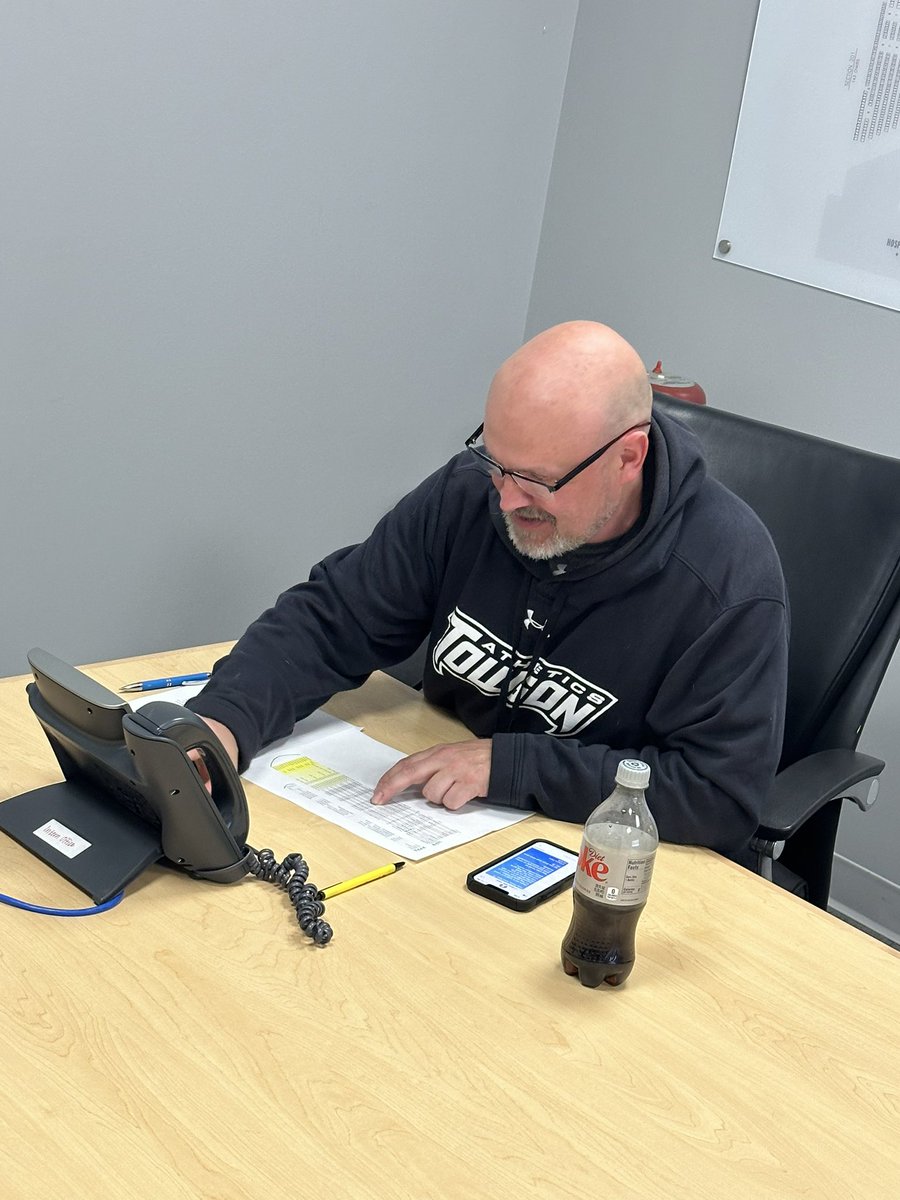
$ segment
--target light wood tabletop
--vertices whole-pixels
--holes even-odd
[[[332,944],[316,948],[297,928],[284,893],[253,879],[221,887],[154,865],[130,886],[118,908],[78,919],[43,916],[0,905],[3,1198],[242,1198],[281,1194],[316,1198],[612,1197],[646,1200],[707,1197],[887,1199],[900,1189],[900,954],[704,849],[662,846],[639,936],[636,969],[622,989],[585,989],[560,969],[559,948],[572,908],[566,893],[527,913],[513,913],[465,890],[469,870],[538,835],[578,848],[580,829],[533,815],[525,822],[419,863],[329,902]],[[250,784],[251,844],[305,855],[320,887],[382,864],[392,855]],[[362,690],[335,698],[329,709],[402,751],[468,735],[395,680],[375,676]],[[0,682],[0,800],[61,777],[48,743],[28,707],[22,677]],[[89,900],[10,839],[0,834],[0,890],[32,902],[77,908]],[[84,668],[112,690],[136,678],[207,669],[223,647],[207,647]]]

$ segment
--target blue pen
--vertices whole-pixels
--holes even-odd
[[[190,684],[204,682],[210,678],[210,671],[177,676],[136,682],[121,687],[119,691],[125,693],[158,690]]]

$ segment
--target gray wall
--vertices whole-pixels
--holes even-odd
[[[661,356],[667,369],[699,379],[712,404],[900,457],[900,416],[896,404],[896,349],[900,344],[900,314],[712,260],[756,10],[756,0],[614,3],[609,0],[584,0],[580,5],[527,325],[528,334],[568,317],[590,317],[609,321],[634,343],[650,367]],[[845,805],[833,893],[837,902],[896,932],[900,929],[900,664],[894,662],[864,733],[861,748],[888,760],[879,803],[867,816]]]
[[[0,674],[26,671],[25,650],[37,644],[74,663],[236,637],[257,613],[326,551],[363,537],[381,512],[461,443],[477,422],[492,370],[521,342],[577,5],[569,0],[219,0],[214,4],[163,0],[7,0],[1,49],[0,356],[2,363],[2,556],[6,569],[0,625]]]

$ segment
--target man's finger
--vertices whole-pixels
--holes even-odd
[[[385,773],[378,782],[373,793],[372,802],[376,804],[386,803],[406,788],[421,784],[430,779],[435,770],[431,762],[431,754],[437,748],[421,751],[402,759]]]
[[[449,808],[460,808],[471,799],[487,795],[490,772],[491,744],[489,739],[474,739],[466,742],[441,744],[402,759],[379,780],[373,793],[373,803],[384,804],[407,788],[419,786],[426,800],[433,804],[441,804]]]
[[[211,793],[212,789],[212,783],[208,768],[204,757],[202,753],[199,749],[193,749],[188,751],[188,757],[197,770],[207,791]]]

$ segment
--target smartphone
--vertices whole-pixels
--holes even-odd
[[[554,843],[541,839],[535,839],[473,871],[467,877],[467,887],[473,892],[517,911],[530,911],[539,903],[565,890],[572,882],[578,859],[578,853]]]

